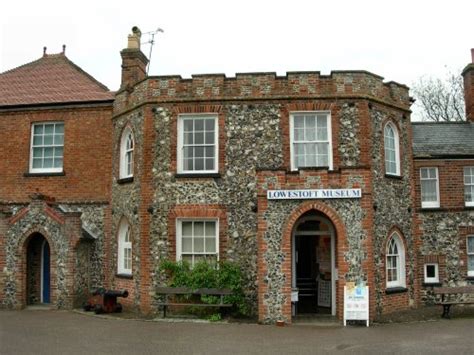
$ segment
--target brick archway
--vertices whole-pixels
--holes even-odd
[[[30,244],[39,236],[48,244],[50,253],[49,267],[50,273],[50,304],[54,304],[56,299],[56,267],[55,269],[56,261],[56,249],[54,244],[49,235],[41,228],[32,228],[22,236],[18,245],[17,256],[17,268],[18,272],[17,285],[17,289],[20,291],[18,295],[19,307],[24,308],[29,304],[28,283],[29,272],[28,267],[28,252]]]
[[[332,224],[335,234],[335,264],[340,274],[346,272],[347,266],[345,265],[343,252],[346,248],[346,229],[344,224],[340,217],[334,209],[323,203],[318,201],[304,202],[294,209],[286,221],[283,233],[281,249],[284,254],[284,259],[282,267],[286,275],[285,284],[283,290],[285,302],[283,306],[283,315],[289,321],[292,317],[291,313],[292,267],[292,239],[294,227],[300,218],[309,211],[313,211],[327,218]],[[336,316],[341,319],[343,308],[343,285],[336,279],[335,285],[336,305]]]

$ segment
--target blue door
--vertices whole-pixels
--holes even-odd
[[[50,250],[49,245],[47,241],[43,242],[42,255],[42,276],[43,274],[42,281],[42,303],[50,303]]]

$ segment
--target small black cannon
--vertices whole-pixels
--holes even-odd
[[[127,290],[107,290],[104,288],[98,288],[92,292],[91,296],[88,301],[84,304],[83,309],[86,311],[93,311],[97,314],[104,313],[120,313],[122,310],[122,305],[117,302],[117,297],[121,297],[126,298],[129,294]]]

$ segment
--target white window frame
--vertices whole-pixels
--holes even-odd
[[[219,220],[218,218],[177,218],[176,221],[176,260],[181,262],[183,253],[182,252],[182,222],[207,222],[211,221],[216,223],[215,228],[216,232],[215,245],[215,249],[216,261],[219,261],[219,241],[220,237]],[[193,255],[206,255],[210,254],[205,251],[201,253],[195,253],[193,249]],[[191,265],[192,267],[194,264],[194,256]],[[194,234],[193,237],[194,240]]]
[[[464,189],[465,189],[464,195],[465,197],[465,206],[474,207],[474,166],[465,166],[463,170]],[[467,200],[467,196],[466,191],[469,187],[471,190],[471,201]],[[471,176],[471,183],[467,184],[466,179],[467,175]],[[465,173],[469,170],[470,170],[470,175]]]
[[[127,126],[122,133],[120,145],[120,175],[119,173],[121,179],[133,177],[134,173],[134,155],[135,143],[134,136],[133,132],[131,128]],[[131,150],[128,146],[129,138],[130,138],[132,145]],[[130,173],[128,170],[129,165],[131,165]]]
[[[474,257],[474,252],[469,252],[468,244],[468,240],[471,238],[474,239],[474,235],[468,235],[466,238],[466,246],[467,264],[467,276],[470,277],[474,277],[474,268],[471,270],[469,270],[469,258],[470,256]]]
[[[132,275],[133,256],[132,241],[132,237],[131,226],[126,220],[122,220],[119,226],[118,241],[117,266],[117,273],[123,275]],[[125,259],[126,250],[129,250],[130,254],[130,264],[126,266]],[[125,241],[128,233],[129,241]]]
[[[181,114],[178,116],[177,159],[177,172],[183,174],[201,174],[218,173],[219,169],[219,128],[218,123],[219,119],[217,114],[207,113],[197,114]],[[189,119],[205,119],[210,118],[214,119],[214,150],[215,148],[214,157],[214,169],[206,170],[185,170],[184,167],[183,155],[184,145],[184,120]]]
[[[395,125],[391,122],[387,122],[384,127],[384,152],[385,170],[385,174],[390,175],[396,176],[400,176],[400,151],[399,134],[398,130]],[[394,172],[388,170],[389,166],[388,161],[387,162],[388,157],[387,150],[388,150],[387,143],[387,136],[386,131],[389,127],[393,133],[395,156],[395,161],[396,171]]]
[[[385,265],[386,277],[386,288],[406,287],[406,275],[405,277],[406,272],[405,267],[406,269],[405,260],[405,248],[401,236],[397,232],[393,232],[390,236],[387,242],[386,249]],[[390,243],[393,238],[397,246],[398,254],[397,253],[398,258],[398,262],[396,270],[397,272],[397,280],[393,281],[388,281],[388,259],[390,256],[394,256],[394,254],[389,254]]]
[[[295,157],[294,156],[295,152],[294,145],[296,143],[294,140],[294,120],[295,116],[303,114],[312,115],[326,115],[327,124],[328,148],[328,165],[329,170],[333,170],[333,154],[332,147],[333,149],[332,139],[331,111],[296,111],[294,112],[290,112],[290,123],[289,127],[290,131],[290,154],[291,170],[296,172],[299,168],[296,165]],[[317,142],[316,140],[313,142]]]
[[[440,201],[439,180],[439,175],[438,168],[436,167],[421,167],[420,170],[420,191],[421,207],[424,208],[436,208],[440,207]],[[435,201],[423,201],[423,181],[426,180],[435,180],[431,178],[427,179],[423,179],[422,176],[422,170],[428,170],[433,168],[436,173],[436,194],[437,200]]]
[[[36,122],[31,125],[30,142],[30,154],[29,171],[32,173],[52,173],[63,172],[64,166],[64,146],[65,126],[64,122],[60,121],[48,121],[44,122]],[[61,167],[43,168],[33,168],[34,149],[40,146],[34,146],[34,131],[36,126],[43,125],[43,130],[45,125],[50,125],[52,124],[56,125],[61,123],[63,127],[63,141],[62,145],[54,144],[54,134],[53,137],[53,145],[42,145],[42,147],[53,147],[51,148],[61,147],[63,148],[62,165]],[[53,166],[54,164],[54,158],[53,160]],[[44,130],[43,131],[44,136]]]
[[[427,263],[425,264],[424,265],[424,282],[427,283],[439,283],[439,264],[437,263]],[[433,277],[428,277],[428,273],[427,270],[428,266],[434,266],[435,268],[435,276]]]

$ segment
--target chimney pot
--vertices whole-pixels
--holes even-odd
[[[121,51],[122,63],[122,74],[121,89],[125,89],[131,87],[146,77],[146,68],[149,61],[140,49],[141,31],[136,25],[132,29],[132,34],[128,35],[128,44],[127,48]]]
[[[471,48],[471,62],[474,63],[474,48]]]
[[[141,32],[139,28],[136,26],[135,25],[132,29],[132,34],[128,36],[128,48],[131,49],[140,49]]]
[[[47,47],[45,45],[43,48],[43,56],[46,56]]]
[[[62,54],[64,55],[66,50],[66,46],[67,45],[63,44],[62,49]]]

